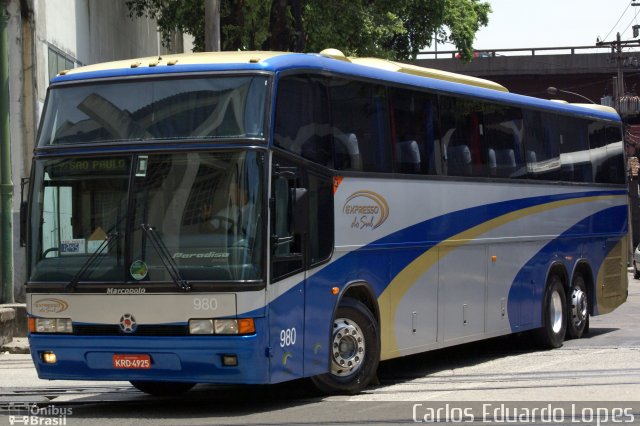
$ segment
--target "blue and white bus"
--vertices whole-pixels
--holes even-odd
[[[529,331],[546,347],[560,347],[566,337],[578,338],[588,330],[589,317],[612,311],[627,299],[628,206],[621,120],[614,110],[559,103],[514,94],[489,81],[376,59],[348,58],[333,49],[317,54],[262,52],[207,53],[148,58],[89,66],[60,73],[50,85],[33,161],[28,219],[28,280],[26,284],[32,358],[42,379],[125,380],[147,393],[168,394],[187,390],[197,383],[271,384],[309,376],[322,391],[354,393],[364,389],[375,376],[379,361],[511,333]]]

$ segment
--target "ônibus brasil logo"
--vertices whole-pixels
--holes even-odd
[[[367,229],[375,229],[382,225],[387,219],[389,215],[389,207],[385,199],[380,195],[372,191],[362,190],[354,193],[347,198],[343,207],[343,213],[353,217],[351,224],[351,228],[360,230]]]

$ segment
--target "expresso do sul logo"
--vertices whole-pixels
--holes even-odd
[[[346,199],[342,212],[352,218],[351,223],[351,228],[360,230],[369,229],[376,229],[385,222],[389,215],[389,208],[385,199],[380,195],[372,191],[361,190],[354,193]]]
[[[68,309],[69,305],[66,301],[60,299],[50,298],[45,298],[34,302],[33,306],[35,312],[47,314],[48,313],[59,313],[64,311]]]

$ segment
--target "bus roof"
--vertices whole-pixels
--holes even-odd
[[[326,49],[319,54],[261,51],[225,52],[207,52],[156,56],[96,64],[63,71],[51,81],[55,83],[116,77],[221,71],[254,71],[277,72],[300,69],[325,71],[427,88],[436,91],[481,98],[491,101],[501,102],[615,121],[621,120],[612,108],[597,108],[589,105],[563,104],[543,99],[508,93],[506,88],[492,81],[413,65],[373,58],[357,58],[347,57],[335,49]]]

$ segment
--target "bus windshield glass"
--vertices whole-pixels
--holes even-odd
[[[52,88],[49,94],[38,143],[39,147],[69,144],[155,140],[237,138],[249,138],[260,139],[265,137],[265,116],[267,85],[267,78],[263,76],[244,76],[240,77],[219,77],[117,81],[97,84],[67,85]]]
[[[263,216],[262,211],[263,153],[258,151],[209,152],[147,154],[131,156],[41,160],[37,162],[32,206],[31,263],[30,281],[67,283],[80,288],[83,283],[152,282],[177,281],[171,271],[176,270],[181,279],[192,281],[262,281]]]

